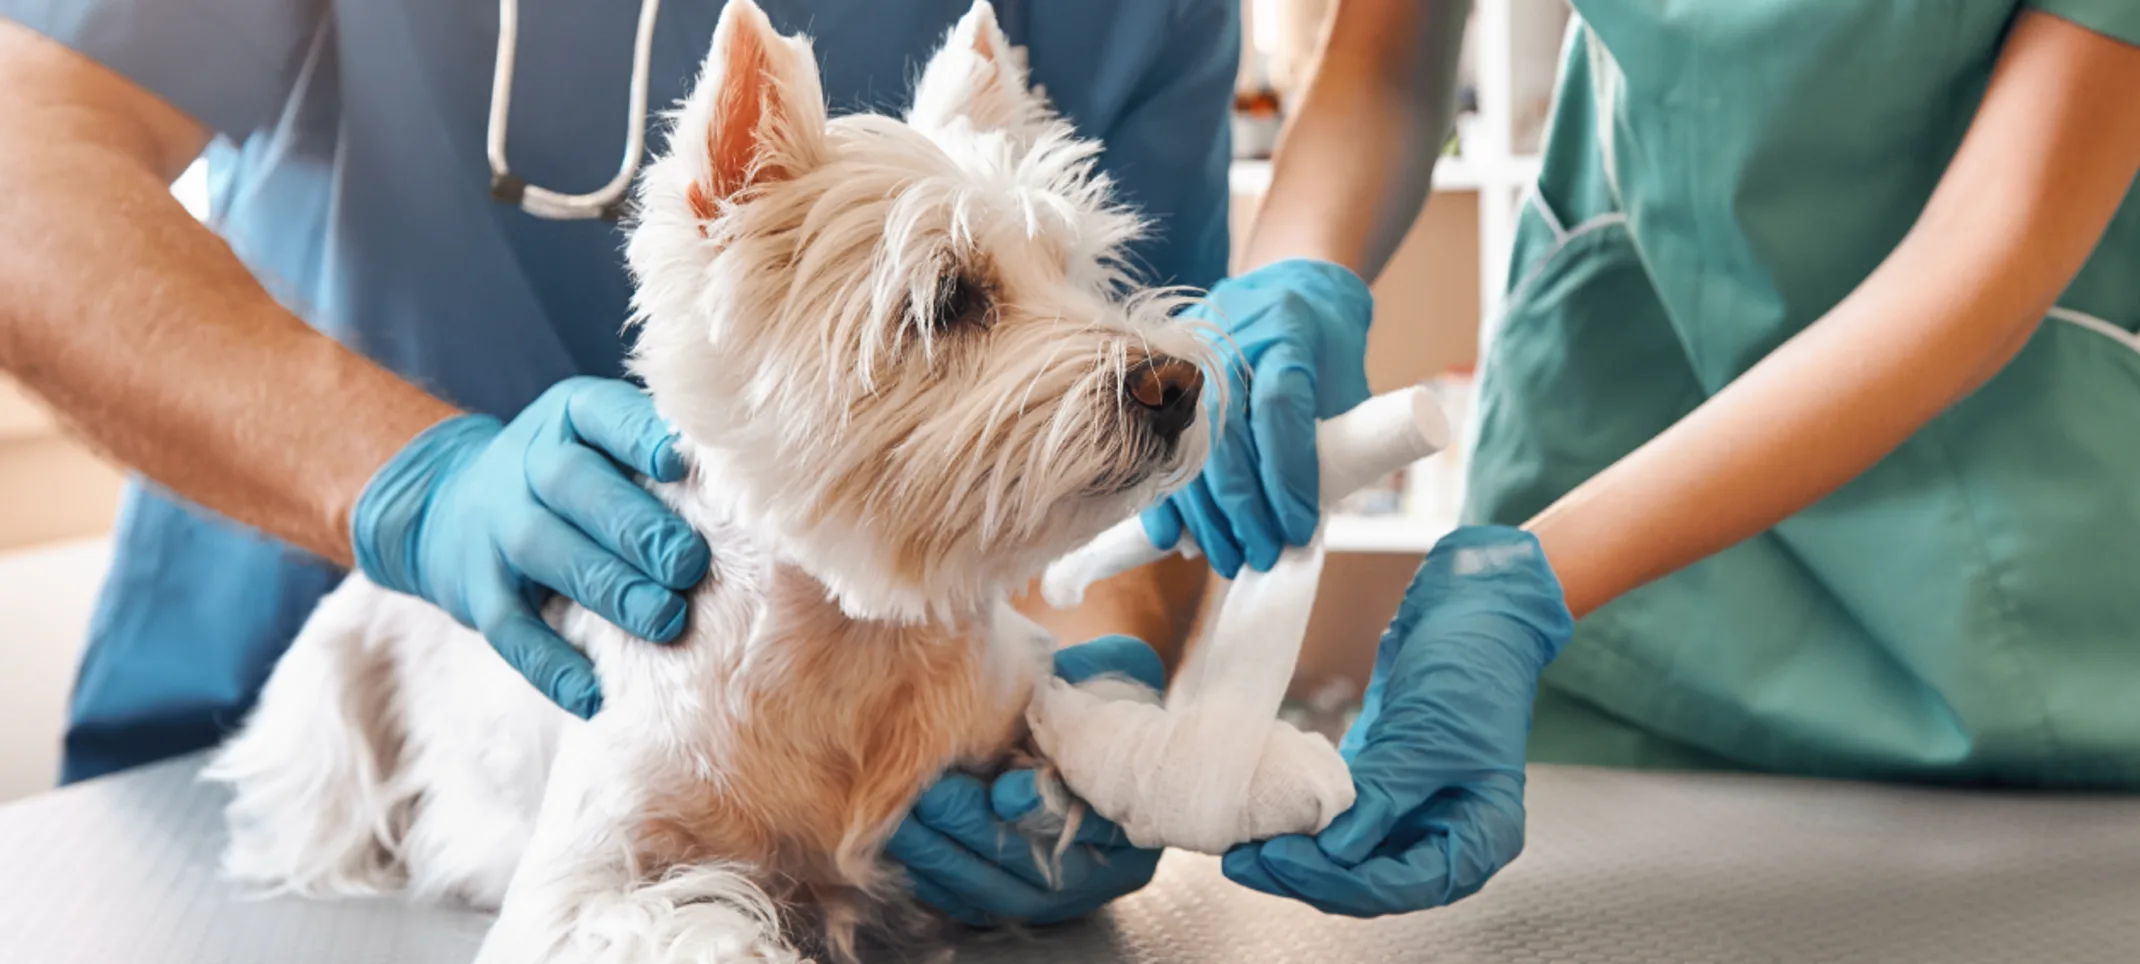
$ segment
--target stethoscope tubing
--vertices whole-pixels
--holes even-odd
[[[582,194],[565,194],[535,185],[512,173],[506,153],[518,27],[518,0],[500,0],[499,35],[487,129],[487,155],[491,174],[490,193],[498,201],[514,205],[537,217],[555,220],[618,219],[622,215],[631,183],[637,175],[644,150],[652,43],[661,0],[642,0],[633,53],[626,146],[615,177],[595,191]]]
[[[512,173],[506,153],[518,31],[518,0],[500,0],[498,41],[488,119],[486,152],[491,174],[490,193],[495,200],[518,207],[536,217],[554,220],[621,219],[631,185],[639,170],[645,146],[652,45],[661,0],[642,0],[633,53],[626,144],[616,175],[598,190],[582,194],[565,194],[535,185]],[[1002,26],[1015,44],[1024,36],[1024,0],[998,0],[996,5]]]

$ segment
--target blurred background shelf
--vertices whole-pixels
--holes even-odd
[[[1458,67],[1458,112],[1447,154],[1437,162],[1432,193],[1403,242],[1373,286],[1376,306],[1367,359],[1370,384],[1378,393],[1473,368],[1485,353],[1498,320],[1517,208],[1540,174],[1541,133],[1551,109],[1554,80],[1573,14],[1565,0],[1476,0]],[[1311,75],[1335,0],[1244,0],[1244,49],[1236,96],[1236,150],[1244,155],[1230,170],[1236,264],[1273,178],[1267,152]],[[1325,542],[1334,553],[1423,554],[1451,526],[1406,515],[1334,517]],[[1415,492],[1410,505],[1457,506],[1461,492]],[[1440,458],[1456,463],[1441,479],[1460,480],[1466,455],[1461,445]],[[1452,412],[1457,438],[1468,439],[1467,426]],[[1461,486],[1461,481],[1436,481],[1437,486]]]
[[[1542,136],[1572,15],[1566,0],[1474,0],[1459,70],[1459,109],[1453,146],[1437,164],[1434,189],[1403,242],[1374,285],[1375,319],[1369,335],[1367,366],[1372,390],[1384,392],[1473,368],[1489,348],[1499,319],[1518,207],[1539,176]],[[1459,448],[1415,467],[1431,484],[1406,483],[1405,515],[1333,515],[1323,535],[1330,554],[1294,681],[1292,698],[1309,704],[1330,693],[1358,693],[1372,666],[1376,645],[1424,554],[1453,527],[1467,452]],[[1310,73],[1334,0],[1243,0],[1245,47],[1238,103],[1266,111],[1272,99],[1257,88],[1272,87],[1281,116]],[[1271,180],[1270,163],[1260,159],[1237,161],[1230,175],[1237,260]],[[1257,156],[1271,143],[1275,124],[1260,115],[1237,121],[1237,148]],[[1464,411],[1451,412],[1458,440],[1469,440]]]

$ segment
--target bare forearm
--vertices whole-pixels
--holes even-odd
[[[11,187],[0,195],[0,365],[49,403],[70,427],[116,460],[205,506],[345,564],[349,557],[348,518],[356,497],[377,467],[412,436],[454,410],[312,330],[272,300],[222,242],[171,199],[167,184],[186,156],[168,118],[126,116],[103,105],[94,84],[123,82],[107,75],[60,94],[20,81],[50,57],[73,57],[0,22],[0,76],[10,81],[0,91],[0,182]]]
[[[1312,257],[1339,263],[1372,282],[1386,264],[1419,213],[1431,186],[1432,166],[1448,133],[1454,110],[1455,73],[1470,0],[1340,0],[1310,80],[1284,132],[1274,162],[1273,179],[1247,244],[1244,270],[1292,257]]]
[[[1757,534],[1849,482],[1999,371],[2018,352],[2093,248],[2140,167],[2140,118],[2113,93],[2140,82],[2140,53],[2049,18],[2031,15],[2017,30],[1971,133],[1910,236],[1850,297],[1672,428],[1567,496],[1532,521],[1578,617],[1647,582]]]
[[[2048,304],[2048,299],[1976,284],[1939,293],[1932,285],[1967,281],[1926,253],[1900,251],[1878,279],[1662,435],[1563,498],[1531,522],[1563,580],[1571,610],[1580,616],[1645,583],[1751,537],[1855,478],[2012,359]],[[1947,303],[1974,295],[1983,300],[1965,304]],[[1913,318],[1922,324],[1896,324],[1897,318]]]

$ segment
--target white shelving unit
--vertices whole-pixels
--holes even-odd
[[[1519,204],[1539,173],[1537,126],[1543,122],[1544,106],[1559,61],[1555,55],[1568,18],[1567,0],[1476,0],[1466,41],[1467,68],[1479,110],[1460,119],[1460,154],[1437,160],[1434,191],[1476,193],[1480,320],[1479,345],[1482,357],[1490,343],[1506,283],[1507,258]],[[1456,523],[1430,509],[1419,514],[1333,516],[1323,535],[1331,552],[1424,553]],[[1271,182],[1271,163],[1264,160],[1239,160],[1232,166],[1230,184],[1235,197],[1260,197]],[[1470,444],[1470,425],[1459,425],[1454,452],[1435,458],[1463,457]],[[1459,500],[1450,497],[1422,498],[1415,486],[1410,502],[1450,506]],[[1246,0],[1256,5],[1289,0]],[[1457,473],[1428,473],[1446,478]]]

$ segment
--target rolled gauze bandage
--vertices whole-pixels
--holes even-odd
[[[1438,452],[1448,444],[1450,429],[1439,405],[1425,386],[1414,386],[1371,398],[1348,412],[1318,424],[1316,443],[1320,500],[1325,511],[1372,482]],[[1042,593],[1049,605],[1068,609],[1081,603],[1086,589],[1093,583],[1158,560],[1178,551],[1193,555],[1197,548],[1185,532],[1180,545],[1170,550],[1155,547],[1145,533],[1141,521],[1135,518],[1119,523],[1051,565],[1043,576]]]
[[[1244,571],[1231,586],[1212,631],[1177,674],[1163,707],[1050,680],[1037,689],[1027,717],[1036,743],[1070,788],[1100,814],[1120,824],[1133,844],[1221,853],[1235,844],[1290,833],[1316,833],[1353,803],[1354,791],[1346,765],[1328,741],[1277,719],[1278,708],[1291,679],[1314,599],[1324,556],[1320,531],[1307,547],[1286,550],[1270,572]],[[1432,396],[1417,387],[1371,399],[1347,414],[1320,424],[1317,443],[1324,506],[1443,447],[1449,428]],[[1074,601],[1089,583],[1161,557],[1133,518],[1050,568],[1043,587],[1051,603]]]

